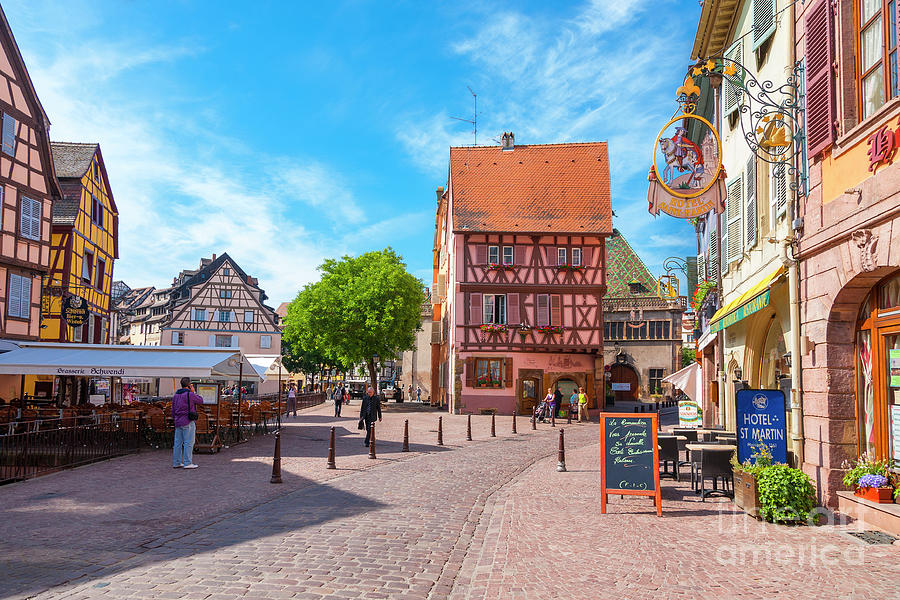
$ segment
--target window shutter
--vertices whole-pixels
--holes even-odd
[[[593,266],[591,262],[592,254],[592,247],[582,247],[582,263],[585,267],[589,267]]]
[[[31,229],[31,202],[27,197],[21,196],[20,203],[20,224],[19,222],[20,235],[30,237]]]
[[[537,327],[550,325],[549,294],[537,294]]]
[[[10,114],[3,114],[2,131],[2,151],[11,156],[15,156],[15,145],[16,123],[15,119]]]
[[[788,191],[788,185],[785,170],[783,168],[776,171],[775,178],[775,215],[778,217],[784,214],[786,210]]]
[[[727,243],[723,242],[723,248],[727,253],[727,261],[722,261],[728,263],[735,262],[741,258],[742,246],[741,241],[742,191],[742,182],[740,176],[727,187],[726,216],[727,221],[725,234],[727,238]],[[722,268],[727,270],[727,264]]]
[[[177,345],[178,343],[178,333],[176,332],[172,332],[171,337],[171,344],[173,345]]]
[[[746,205],[746,244],[748,248],[755,246],[757,241],[757,203],[756,184],[757,180],[756,161],[755,155],[748,158],[746,177],[747,178],[746,185],[747,192]]]
[[[511,357],[507,357],[505,360],[505,379],[504,384],[506,388],[511,388],[513,384],[513,361]]]
[[[232,335],[231,338],[231,347],[234,348],[238,348],[239,346],[238,336],[236,335]]]
[[[476,245],[476,253],[475,260],[476,264],[486,264],[488,261],[488,251],[486,245]]]
[[[470,293],[470,324],[474,325],[478,325],[482,324],[482,293]]]
[[[465,359],[465,379],[467,387],[475,387],[475,382],[476,377],[475,370],[476,370],[475,359],[474,357],[469,357]]]
[[[776,28],[775,11],[775,0],[753,0],[753,49],[755,50],[765,42],[774,32]]]
[[[516,265],[524,265],[526,260],[526,247],[522,245],[516,245],[514,248],[514,261]]]
[[[719,271],[720,267],[719,247],[718,220],[717,215],[712,214],[709,219],[709,239],[708,262],[706,270],[709,278],[714,278]]]
[[[507,295],[507,323],[511,325],[520,323],[520,318],[519,293],[511,293]]]
[[[806,63],[806,139],[808,154],[810,159],[831,145],[835,138],[836,103],[834,85],[833,65],[834,61],[833,46],[833,14],[830,0],[821,0],[805,12]]]
[[[697,259],[697,281],[700,282],[704,281],[706,277],[705,272],[704,254],[698,254]],[[694,290],[687,290],[688,294],[689,295],[693,294]]]
[[[19,313],[21,301],[21,279],[18,275],[10,274],[9,279],[9,290],[7,304],[8,315],[16,317],[20,317]]]
[[[216,340],[215,335],[209,335],[208,338],[208,346],[211,347],[215,347],[216,343],[215,344]]]
[[[31,299],[32,281],[31,277],[21,277],[21,285],[22,289],[20,299],[20,317],[27,319],[30,319],[31,305]]]
[[[547,257],[547,266],[558,266],[558,249],[554,247],[546,247],[545,250]]]
[[[557,326],[562,326],[561,301],[561,295],[555,294],[550,296],[550,325]]]
[[[723,82],[723,114],[727,116],[736,111],[740,105],[741,95],[741,90],[730,82],[729,76],[725,76]],[[738,39],[725,53],[725,58],[729,59],[739,64],[743,64],[743,39]],[[730,77],[736,79],[742,78],[743,74],[741,69],[738,66],[738,71]],[[726,66],[735,66],[729,62]]]

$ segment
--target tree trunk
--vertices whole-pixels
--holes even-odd
[[[375,363],[374,358],[370,357],[368,360],[368,367],[370,378],[370,384],[377,396],[379,393],[377,382]]]

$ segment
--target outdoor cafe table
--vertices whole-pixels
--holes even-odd
[[[704,450],[708,449],[713,450],[729,450],[733,452],[737,450],[737,446],[728,444],[706,443],[690,443],[686,445],[686,449],[690,452],[690,460],[692,464],[692,474],[700,459],[700,453]]]

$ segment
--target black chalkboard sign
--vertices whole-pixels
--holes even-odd
[[[657,508],[657,514],[661,514],[657,429],[657,415],[651,414],[601,413],[601,514],[606,512],[607,496],[609,492],[625,495],[644,495],[654,497]]]

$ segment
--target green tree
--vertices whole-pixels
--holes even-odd
[[[335,366],[320,352],[314,348],[307,348],[303,346],[302,342],[285,330],[282,342],[282,363],[289,372],[296,373],[303,373],[311,377],[314,384],[316,376],[323,370]]]
[[[696,355],[696,351],[692,348],[682,347],[681,354],[681,364],[682,368],[689,366],[693,362],[695,362]]]
[[[328,259],[319,268],[322,274],[320,281],[306,285],[288,307],[284,336],[284,340],[291,353],[301,356],[306,352],[318,353],[327,361],[348,371],[355,363],[367,365],[372,387],[377,388],[375,355],[381,360],[397,359],[401,352],[414,348],[415,333],[421,325],[421,307],[425,298],[422,282],[407,272],[400,256],[389,247],[384,250],[368,252],[358,257],[346,256],[339,260]]]

